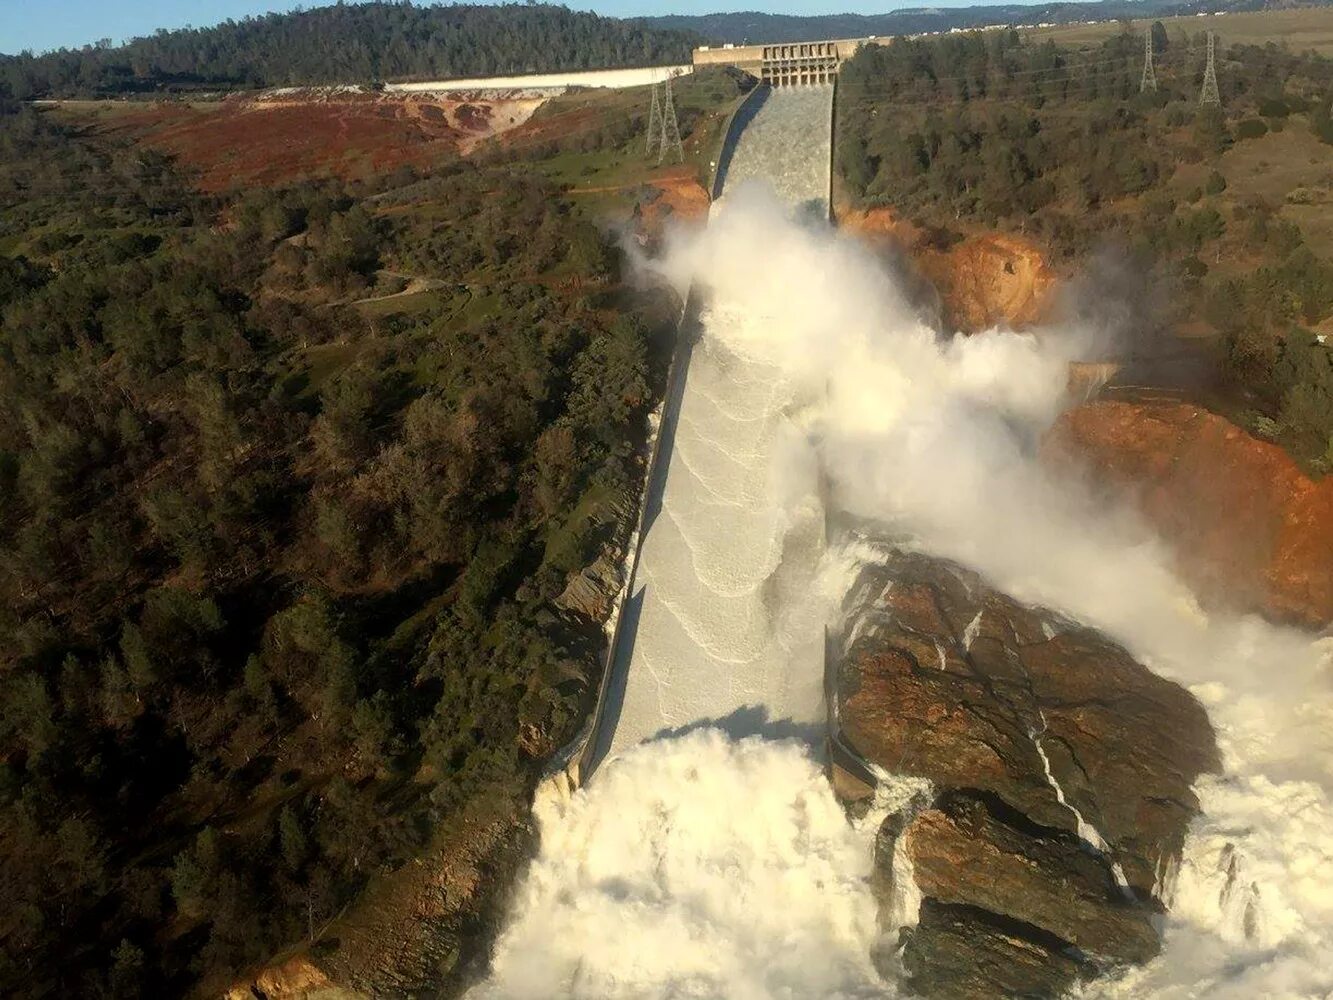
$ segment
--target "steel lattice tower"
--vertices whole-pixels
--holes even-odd
[[[1149,91],[1157,92],[1157,83],[1153,58],[1153,51],[1152,32],[1150,28],[1145,35],[1145,48],[1144,65],[1140,89],[1141,93]]]
[[[677,162],[684,162],[683,148],[673,101],[672,88],[672,77],[669,69],[665,81],[663,109],[661,115],[662,124],[661,141],[658,160],[659,166],[665,158],[669,148],[674,148],[677,158]]]
[[[654,143],[659,137],[662,125],[662,116],[658,93],[658,84],[655,79],[652,84],[652,99],[646,131],[646,138],[645,155],[650,157]]]
[[[1216,78],[1215,61],[1215,35],[1210,31],[1207,35],[1207,60],[1200,98],[1200,105],[1220,105],[1220,95]]]

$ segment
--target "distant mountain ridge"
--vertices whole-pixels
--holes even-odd
[[[1258,0],[1095,0],[1088,2],[983,5],[955,8],[918,7],[901,9],[878,15],[837,14],[808,16],[773,14],[755,11],[698,15],[669,15],[637,19],[637,23],[658,28],[692,32],[721,43],[789,42],[816,39],[898,35],[1000,24],[1016,25],[1059,24],[1090,20],[1107,20],[1257,10],[1286,5]],[[1326,6],[1326,1],[1305,4],[1309,6]]]

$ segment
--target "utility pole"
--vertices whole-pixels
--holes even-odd
[[[674,148],[678,162],[684,163],[683,148],[673,101],[671,71],[668,69],[665,82],[664,103],[662,114],[662,123],[661,144],[658,161],[659,166],[667,154],[668,148]]]
[[[1207,34],[1207,61],[1200,99],[1200,106],[1211,105],[1220,106],[1220,95],[1216,78],[1215,61],[1215,35],[1210,30]]]
[[[651,105],[646,132],[646,139],[645,156],[651,156],[652,149],[655,141],[659,136],[662,124],[662,116],[658,93],[658,82],[654,79],[652,83],[652,94]]]
[[[1157,84],[1153,59],[1153,47],[1152,32],[1150,28],[1145,34],[1145,47],[1144,66],[1141,81],[1140,92],[1157,91]]]

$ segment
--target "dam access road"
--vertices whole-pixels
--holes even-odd
[[[686,317],[675,385],[668,388],[655,479],[648,487],[641,545],[609,664],[610,676],[592,735],[584,781],[606,761],[648,739],[717,724],[732,735],[802,736],[818,749],[825,730],[822,620],[803,612],[824,545],[824,518],[814,481],[805,490],[775,489],[774,463],[801,404],[779,372],[727,349],[726,325],[759,322],[716,295],[698,307],[698,323]],[[714,218],[739,188],[762,178],[794,213],[824,220],[828,218],[833,86],[823,85],[768,90],[746,117],[725,172],[722,198],[714,207]]]

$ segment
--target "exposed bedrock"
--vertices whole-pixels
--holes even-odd
[[[839,639],[838,707],[843,737],[856,751],[893,773],[930,779],[936,796],[910,816],[890,816],[878,841],[877,860],[884,884],[900,837],[923,898],[919,924],[908,936],[902,959],[917,990],[938,997],[994,996],[993,968],[1004,967],[1005,996],[1055,996],[1077,977],[1110,963],[1141,962],[1158,951],[1159,882],[1175,863],[1197,803],[1191,787],[1196,775],[1219,766],[1213,735],[1204,710],[1187,691],[1155,675],[1106,637],[1043,609],[1026,607],[986,586],[978,576],[948,562],[896,551],[885,564],[865,568],[851,593],[845,632]]]

